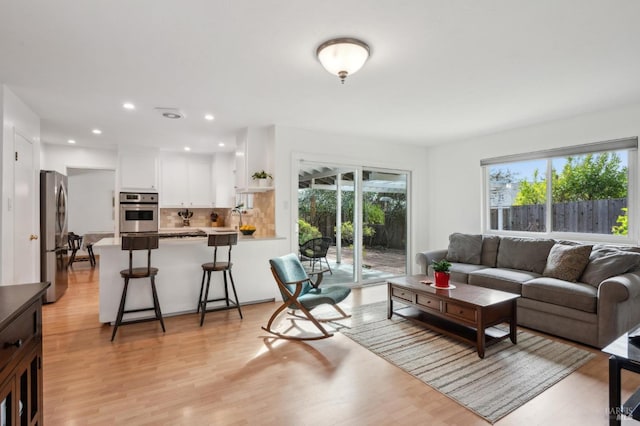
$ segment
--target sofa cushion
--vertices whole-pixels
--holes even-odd
[[[455,262],[471,264],[480,264],[482,247],[482,235],[476,235],[457,233],[452,233],[449,238],[449,245],[446,260],[450,262]]]
[[[540,277],[540,274],[532,272],[518,270],[494,268],[487,268],[470,272],[468,279],[469,284],[505,291],[518,294],[521,294],[521,285],[525,282]]]
[[[597,289],[590,285],[582,283],[573,283],[555,278],[545,277],[541,277],[527,282],[522,285],[522,297],[580,310],[586,312],[595,313],[597,304]]]
[[[592,249],[592,245],[573,245],[555,244],[551,249],[548,256],[546,266],[543,272],[544,276],[572,282],[576,282],[581,275],[588,263]]]
[[[450,277],[451,281],[455,282],[468,283],[468,274],[472,272],[477,270],[486,269],[486,266],[452,262],[450,269]]]
[[[487,266],[491,267],[495,267],[496,265],[498,250],[500,241],[500,237],[496,235],[482,235],[482,243],[481,264]]]
[[[540,274],[544,271],[547,261],[548,254],[555,243],[554,240],[511,237],[503,237],[500,242],[497,259],[497,268],[515,269],[533,272]]]
[[[629,251],[623,251],[613,247],[601,246],[596,246],[592,251],[587,265],[580,279],[580,281],[596,287],[604,280],[613,276],[620,275],[625,273],[640,266],[640,253]]]

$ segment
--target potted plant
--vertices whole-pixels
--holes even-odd
[[[257,180],[258,182],[258,186],[261,187],[265,187],[269,186],[268,183],[267,179],[272,179],[272,175],[263,170],[256,172],[252,175],[252,179]]]
[[[445,288],[449,287],[449,283],[450,271],[451,264],[445,259],[440,260],[432,262],[432,267],[434,271],[435,279],[435,287]]]

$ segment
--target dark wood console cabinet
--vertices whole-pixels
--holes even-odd
[[[7,286],[0,286],[0,424],[10,426],[34,426],[43,424],[42,361],[42,299],[49,282]]]

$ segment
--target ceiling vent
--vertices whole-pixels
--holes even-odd
[[[156,111],[161,114],[162,117],[170,119],[180,119],[184,117],[184,115],[179,109],[175,108],[170,108],[156,107],[155,110]]]

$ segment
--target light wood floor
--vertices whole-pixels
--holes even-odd
[[[243,307],[244,320],[240,320],[236,311],[209,313],[202,329],[195,314],[165,318],[167,332],[163,334],[158,323],[143,323],[121,327],[114,343],[110,343],[111,327],[98,323],[98,270],[83,262],[74,264],[67,293],[58,302],[44,307],[44,419],[46,425],[344,425],[416,425],[471,425],[488,423],[468,410],[338,333],[330,339],[306,343],[267,339],[261,328],[277,305],[270,303]],[[607,356],[594,349],[594,360],[497,423],[501,425],[557,424],[602,425],[607,424],[608,379]],[[352,306],[384,300],[387,294],[384,285],[354,290],[345,303]],[[640,385],[640,376],[623,371],[625,397]],[[175,283],[179,285],[198,285],[194,283]]]

